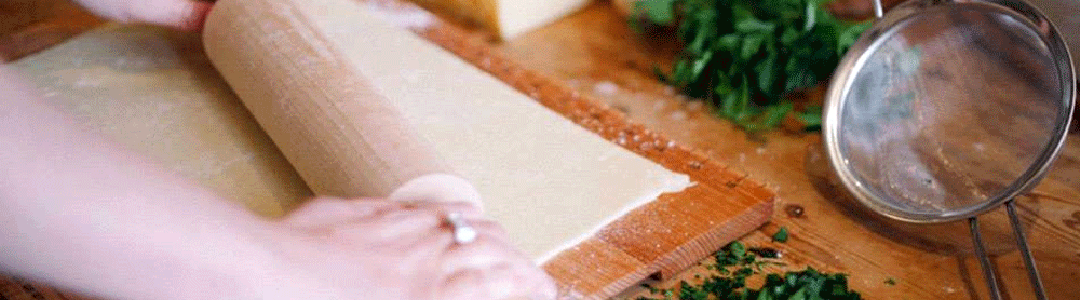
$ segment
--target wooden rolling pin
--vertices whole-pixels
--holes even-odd
[[[471,184],[454,173],[421,137],[417,135],[386,97],[379,94],[361,71],[351,67],[347,61],[311,24],[312,17],[294,8],[304,4],[298,1],[243,0],[219,0],[206,22],[203,39],[208,57],[315,194],[345,197],[385,197],[398,200],[468,201],[480,205],[479,195]]]
[[[706,158],[625,120],[620,114],[548,78],[520,66],[481,45],[466,43],[460,32],[434,17],[420,13],[387,14],[381,5],[354,0],[220,0],[208,18],[203,38],[209,58],[273,141],[316,193],[353,197],[360,196],[478,202],[478,191],[461,178],[470,178],[484,192],[491,217],[504,224],[513,242],[557,280],[564,295],[582,299],[606,299],[654,273],[673,275],[769,219],[773,193]],[[437,47],[396,26],[418,26]]]
[[[309,17],[291,8],[298,2],[266,0],[219,0],[207,20],[203,38],[208,57],[315,194],[348,197],[385,197],[390,200],[467,201],[482,207],[479,194],[470,183],[457,175],[408,124],[400,112],[355,68],[306,22]],[[513,298],[508,300],[534,300],[523,298]],[[253,22],[260,26],[245,26]]]

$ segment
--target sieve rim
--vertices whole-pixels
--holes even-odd
[[[896,220],[917,223],[939,223],[969,218],[988,212],[1036,185],[1045,175],[1063,147],[1071,121],[1076,99],[1076,78],[1070,53],[1056,26],[1037,8],[1021,0],[911,0],[893,8],[864,33],[840,62],[826,93],[823,126],[824,143],[830,165],[846,188],[851,191],[859,202],[877,213]],[[844,153],[840,146],[840,136],[841,116],[857,75],[869,59],[886,40],[921,13],[934,6],[955,5],[996,5],[1028,19],[1027,26],[1046,25],[1046,30],[1035,30],[1049,49],[1061,85],[1062,97],[1060,104],[1064,107],[1058,112],[1056,124],[1049,142],[1023,174],[996,195],[987,200],[937,213],[920,212],[895,206],[888,196],[874,192],[856,176],[846,162]]]

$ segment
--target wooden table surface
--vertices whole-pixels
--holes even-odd
[[[628,29],[625,22],[607,2],[599,2],[574,15],[510,41],[492,45],[531,68],[561,79],[581,92],[594,94],[649,128],[689,146],[772,188],[781,198],[772,222],[741,239],[744,243],[779,248],[788,267],[770,267],[767,272],[809,267],[850,274],[851,285],[869,299],[988,299],[978,263],[970,254],[966,223],[927,226],[904,224],[881,219],[859,207],[836,181],[822,155],[820,134],[780,131],[750,138],[727,122],[715,118],[706,104],[678,96],[674,90],[657,82],[650,69],[668,64],[673,53],[671,43],[657,42],[656,36],[644,37]],[[1019,198],[1033,251],[1051,299],[1080,299],[1080,212],[1080,142],[1074,132],[1048,176],[1035,190]],[[102,23],[64,0],[7,0],[0,2],[0,58],[11,60],[34,53]],[[984,232],[991,245],[994,265],[1009,299],[1033,299],[1019,255],[1007,238],[1007,226],[1000,211],[984,218]],[[0,299],[34,299],[57,294],[52,288],[0,275]],[[671,287],[681,280],[694,281],[694,275],[706,271],[697,267],[656,285]],[[783,226],[791,232],[791,239],[785,244],[770,243],[770,235]],[[646,295],[645,290],[635,287],[620,297]],[[884,283],[891,278],[896,285]]]

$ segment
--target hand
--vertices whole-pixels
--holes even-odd
[[[550,278],[509,245],[506,234],[495,223],[482,219],[478,208],[469,204],[445,204],[372,200],[315,199],[281,221],[269,221],[255,216],[241,207],[126,150],[97,135],[90,134],[32,92],[28,85],[0,68],[0,162],[0,271],[48,282],[99,298],[122,299],[261,299],[478,300],[498,300],[520,296],[551,300],[555,288]],[[470,199],[470,194],[448,179],[421,182],[409,193],[397,193],[402,200],[418,197]],[[474,242],[462,245],[455,244],[444,219],[447,212],[458,213],[480,233]]]
[[[549,277],[510,245],[506,234],[498,224],[482,218],[479,208],[467,203],[400,202],[381,200],[349,200],[322,198],[311,201],[278,223],[291,234],[275,247],[282,249],[280,264],[287,280],[255,284],[259,286],[276,286],[260,299],[342,299],[497,300],[521,297],[532,299],[555,299],[556,287]],[[458,213],[480,233],[472,243],[456,245],[445,219],[448,212]],[[302,294],[290,295],[294,291]]]
[[[170,27],[182,30],[196,31],[201,29],[206,16],[213,4],[197,0],[74,0],[99,16],[122,22],[146,23]]]

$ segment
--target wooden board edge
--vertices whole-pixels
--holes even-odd
[[[722,225],[714,227],[710,230],[703,232],[698,236],[680,246],[675,248],[672,252],[662,255],[656,264],[659,271],[659,278],[663,280],[675,277],[677,273],[687,269],[700,262],[700,259],[692,260],[684,259],[688,257],[701,258],[712,255],[718,249],[738,239],[746,232],[750,232],[760,227],[770,220],[774,209],[774,201],[770,200],[766,202],[759,202],[749,207],[735,218],[726,220]]]
[[[471,37],[461,27],[439,20],[434,27],[413,30],[419,35],[453,53],[576,123],[614,143],[675,171],[686,174],[700,184],[714,188],[739,189],[745,194],[763,196],[771,208],[772,194],[762,186],[699,153],[678,145],[641,125],[632,123],[621,114],[601,104],[599,100],[578,93],[549,77],[523,67],[484,43],[484,39]],[[719,230],[702,233],[689,244],[677,247],[656,259],[646,262],[628,253],[625,249],[607,242],[596,236],[558,255],[542,267],[552,275],[562,279],[578,279],[563,287],[581,299],[606,299],[658,272],[663,275],[686,268],[721,245],[720,240],[730,241],[737,237]],[[47,299],[64,299],[69,297],[50,288],[34,284],[36,293],[45,295]],[[83,31],[77,29],[71,32],[60,31],[56,41],[63,41]],[[686,193],[676,193],[665,196],[670,199],[687,199]],[[674,259],[681,255],[688,255],[689,259]],[[13,281],[15,287],[21,281]],[[753,227],[740,231],[751,231]]]
[[[462,28],[436,17],[431,26],[410,28],[413,32],[459,57],[577,124],[623,148],[627,149],[676,172],[685,174],[701,184],[745,189],[755,194],[770,195],[774,194],[760,184],[697,151],[684,147],[665,137],[627,119],[625,115],[605,105],[599,100],[591,96],[581,94],[557,80],[525,67],[488,45],[483,37],[471,34]],[[373,0],[379,5],[390,5],[390,9],[424,11],[419,7],[390,0]]]
[[[61,300],[80,300],[89,299],[69,293],[53,287],[24,279],[3,274],[0,274],[0,299],[38,299]]]
[[[564,263],[594,265],[600,262],[616,264],[621,262],[601,259],[631,259],[643,266],[629,269],[626,276],[615,278],[598,277],[608,281],[601,287],[586,288],[582,295],[587,299],[605,299],[657,272],[661,277],[668,277],[693,265],[722,246],[759,227],[771,218],[776,196],[771,190],[696,151],[678,145],[673,141],[630,121],[622,114],[590,96],[580,94],[557,80],[524,67],[488,45],[483,38],[472,36],[462,28],[437,18],[432,26],[411,29],[418,35],[454,54],[590,131],[620,146],[674,171],[686,174],[702,188],[716,191],[712,196],[738,195],[739,203],[734,205],[736,218],[691,234],[683,243],[669,248],[654,257],[631,251],[627,244],[610,244],[612,248],[590,246],[598,241],[611,242],[603,237],[603,232],[615,229],[622,223],[632,222],[632,218],[625,216],[607,225],[597,234],[579,246],[563,252],[545,266],[552,275],[563,280],[579,277],[560,271]],[[693,202],[694,195],[685,191],[661,196],[668,201],[655,201],[633,210],[631,214],[644,212],[658,205],[677,205],[682,201]],[[587,260],[580,260],[582,248],[602,251],[604,255],[593,255]],[[579,257],[565,262],[566,257]],[[415,6],[403,9],[420,9]]]
[[[651,274],[653,270],[650,265],[631,256],[614,246],[610,244],[597,239],[590,239],[571,248],[564,250],[542,265],[543,269],[554,278],[558,278],[560,294],[571,299],[606,299],[619,293],[627,287],[639,282]]]
[[[627,214],[610,224],[598,234],[598,238],[614,245],[634,258],[647,263],[663,279],[697,263],[724,245],[759,227],[770,219],[774,205],[773,198],[762,200],[737,190],[721,190],[708,186],[696,186],[679,193],[661,195],[659,199]],[[628,230],[635,234],[629,235],[622,233]]]
[[[91,15],[79,12],[72,16],[56,17],[44,20],[27,26],[12,34],[5,36],[0,36],[0,64],[14,61],[51,48],[90,30],[106,23],[104,21]]]

